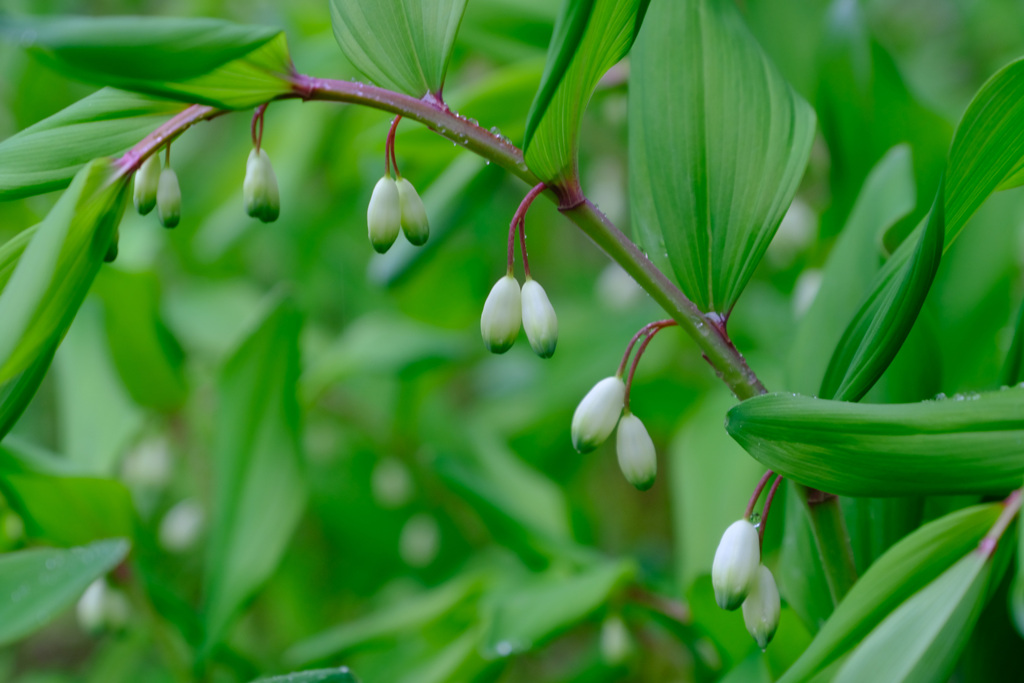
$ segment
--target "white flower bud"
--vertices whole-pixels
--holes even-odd
[[[523,326],[531,346],[535,353],[542,358],[550,358],[555,351],[558,332],[558,323],[556,314],[542,286],[528,276],[522,288],[522,316]]]
[[[625,393],[625,384],[620,376],[612,376],[604,379],[597,383],[582,400],[577,407],[572,420],[571,430],[572,442],[577,451],[584,453],[592,451],[606,440],[615,428],[623,409]]]
[[[510,274],[505,274],[492,288],[485,302],[481,317],[481,333],[485,344],[491,352],[500,354],[506,352],[513,344],[518,335],[521,323],[521,293],[518,281]]]
[[[716,601],[722,609],[733,610],[740,606],[750,591],[757,575],[760,564],[760,548],[757,530],[747,519],[741,519],[729,526],[723,535],[715,555],[712,568],[712,580]]]
[[[104,601],[108,589],[104,577],[96,580],[88,586],[76,606],[76,614],[79,624],[84,631],[91,633],[99,632],[104,624]]]
[[[380,253],[385,253],[391,246],[397,238],[401,227],[401,218],[400,199],[396,182],[388,176],[384,176],[377,182],[372,193],[367,212],[368,230],[369,238],[374,250]]]
[[[133,198],[134,204],[139,214],[145,215],[151,212],[156,205],[161,165],[158,154],[154,153],[146,159],[135,175],[134,182]]]
[[[647,490],[654,484],[657,467],[656,451],[652,440],[640,419],[628,411],[621,418],[617,428],[616,443],[617,457],[620,468],[627,481],[641,491]]]
[[[267,154],[263,148],[258,151],[254,149],[249,154],[246,166],[246,173],[243,185],[243,196],[245,208],[248,215],[258,219],[265,223],[273,222],[278,218],[280,211],[280,197],[277,179]]]
[[[773,575],[767,567],[760,565],[751,589],[742,605],[742,611],[745,625],[748,631],[754,638],[763,651],[772,639],[778,626],[781,613],[781,605],[780,596]]]
[[[399,178],[396,182],[400,202],[401,226],[409,242],[417,246],[421,246],[427,242],[429,235],[429,222],[423,202],[412,184],[404,178]]]
[[[177,226],[180,220],[181,206],[181,192],[177,176],[173,169],[167,167],[160,172],[156,200],[158,217],[162,225],[167,228],[173,228]]]
[[[628,629],[621,617],[617,615],[611,615],[603,621],[600,633],[600,644],[602,657],[606,665],[613,667],[619,667],[626,663],[635,651],[635,645]]]
[[[195,500],[187,499],[179,502],[168,511],[161,521],[158,531],[158,536],[161,547],[170,552],[181,553],[189,550],[194,547],[202,532],[205,521],[205,516],[202,508]]]

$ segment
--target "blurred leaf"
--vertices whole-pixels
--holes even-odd
[[[123,212],[128,185],[126,179],[117,176],[114,163],[108,159],[98,159],[85,166],[38,227],[0,294],[0,318],[6,322],[0,333],[0,382],[6,382],[29,368],[42,356],[51,351],[55,342],[64,336],[103,261],[109,243]]]
[[[129,543],[121,538],[96,542],[90,545],[66,550],[50,549],[32,549],[0,555],[0,594],[6,597],[0,601],[0,644],[11,643],[37,630],[62,612],[79,598],[89,584],[116,566],[128,553]]]
[[[601,608],[615,591],[634,576],[637,568],[629,561],[606,561],[585,568],[578,573],[567,576],[555,569],[538,576],[525,585],[511,588],[486,598],[481,608],[485,625],[484,646],[485,654],[493,659],[531,650]]]
[[[354,676],[348,668],[344,666],[332,669],[323,669],[299,672],[266,678],[259,678],[251,683],[358,683],[358,679]]]
[[[362,618],[344,623],[295,644],[287,651],[284,657],[289,664],[298,665],[320,661],[374,641],[418,629],[447,614],[479,591],[483,583],[481,576],[472,574],[460,574],[446,583],[412,598],[403,597],[399,602],[378,608]]]
[[[648,253],[667,272],[674,272],[686,295],[702,309],[727,316],[760,261],[796,191],[809,156],[816,126],[812,108],[785,82],[748,31],[733,3],[722,0],[655,4],[632,64],[630,102],[630,188],[637,236]]]
[[[598,83],[605,73],[630,51],[650,0],[592,0],[593,9],[576,8],[574,0],[567,0],[564,17],[552,42],[542,84],[528,118],[527,129],[529,144],[524,153],[526,164],[539,178],[550,185],[579,183],[578,161],[579,140],[584,112]],[[585,21],[585,30],[578,36],[579,27],[571,24]],[[579,18],[577,12],[588,12],[590,21]],[[561,42],[575,40],[575,44]]]
[[[58,71],[83,80],[149,94],[219,107],[242,109],[264,102],[291,91],[290,77],[292,68],[283,32],[273,28],[240,25],[218,19],[120,16],[96,17],[65,16],[48,18],[0,18],[0,33],[22,45]]]
[[[2,440],[14,426],[34,397],[52,362],[58,345],[55,340],[48,348],[44,347],[34,361],[23,371],[4,383],[0,384],[0,440]]]
[[[957,511],[923,526],[894,545],[856,582],[805,652],[780,681],[786,683],[809,680],[816,673],[850,650],[901,603],[921,588],[931,582],[974,548],[995,522],[1002,510],[1000,504],[987,504]]]
[[[377,0],[373,2],[358,0],[330,0],[331,19],[337,41],[348,60],[376,84],[415,97],[421,97],[429,93],[440,97],[453,45],[466,7],[466,0]]]
[[[94,291],[103,303],[105,327],[113,361],[122,381],[136,403],[140,405],[166,411],[179,407],[188,395],[183,366],[183,351],[175,338],[164,323],[160,309],[160,283],[155,273],[150,271],[129,272],[113,268],[102,269],[94,285]]]
[[[1004,493],[1019,485],[1024,473],[1024,453],[1019,446],[1024,435],[1024,387],[982,394],[958,395],[950,399],[908,404],[862,404],[824,400],[792,394],[769,394],[746,400],[728,411],[725,428],[750,454],[769,468],[801,484],[843,495],[876,497],[965,493]]]
[[[495,667],[495,663],[485,660],[480,651],[481,632],[479,627],[468,629],[457,638],[451,641],[425,662],[418,662],[409,673],[398,679],[399,683],[447,683],[451,681],[481,681],[494,680],[493,676],[482,675],[482,672]]]
[[[184,109],[185,105],[109,88],[105,88],[6,139],[0,145],[0,200],[12,199],[64,188],[85,163],[97,157],[115,155],[127,149],[158,127],[174,114]]]
[[[945,680],[950,676],[986,601],[986,587],[994,564],[986,554],[974,550],[924,588],[909,598],[876,627],[852,653],[835,678],[836,682],[851,683],[868,680],[878,680],[878,675],[893,681],[930,681]]]
[[[232,617],[240,607],[274,571],[292,535],[304,507],[307,494],[301,471],[300,410],[295,391],[299,370],[298,336],[302,325],[301,316],[288,301],[277,297],[250,336],[239,346],[223,368],[219,385],[220,406],[214,448],[216,498],[208,549],[205,604],[206,645],[211,646],[218,642]]]
[[[1000,380],[1002,386],[1011,386],[1024,381],[1024,305],[1022,305],[1018,313],[1012,341],[1006,357]]]
[[[856,312],[871,284],[880,262],[880,236],[883,231],[913,210],[915,201],[913,169],[909,146],[902,145],[890,149],[870,173],[821,274],[821,285],[811,306],[800,321],[796,337],[788,357],[787,386],[798,392],[813,393],[819,388],[833,350],[839,341],[844,327]]]

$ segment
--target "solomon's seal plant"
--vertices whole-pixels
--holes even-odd
[[[980,81],[941,82],[950,121],[918,100],[907,80],[929,82],[930,59],[889,54],[882,37],[900,29],[884,2],[773,3],[714,0],[564,0],[560,6],[475,0],[329,0],[318,16],[282,4],[296,58],[282,29],[206,18],[0,16],[0,38],[39,60],[14,72],[0,123],[43,118],[0,143],[0,198],[4,203],[0,259],[0,597],[0,644],[19,648],[0,667],[18,679],[60,630],[35,633],[76,603],[84,631],[129,631],[122,643],[104,637],[52,659],[86,657],[131,680],[246,681],[283,670],[294,683],[316,680],[373,680],[716,680],[763,670],[782,680],[991,680],[1000,673],[991,642],[1019,651],[1024,612],[1019,523],[1024,472],[1024,267],[1016,247],[1020,193],[993,194],[1024,185],[1024,60],[999,65],[976,53],[968,68],[936,70]],[[590,296],[593,245],[648,294],[624,305]],[[101,88],[55,114],[30,97],[41,67]],[[143,484],[120,462],[144,442],[167,443],[167,475]],[[980,26],[1021,25],[1020,11],[976,3]],[[125,210],[133,206],[176,232],[149,231]],[[335,59],[344,79],[306,73]],[[331,31],[346,59],[319,49]],[[514,346],[521,328],[540,363]],[[769,249],[784,223],[784,255]],[[560,215],[532,211],[542,196]],[[613,437],[618,473],[602,446]]]

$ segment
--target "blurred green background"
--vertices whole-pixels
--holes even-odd
[[[613,373],[633,331],[664,314],[546,201],[536,203],[527,220],[532,271],[560,315],[560,343],[552,360],[536,359],[523,338],[506,356],[490,356],[479,340],[479,313],[490,286],[503,273],[508,222],[527,187],[410,121],[398,127],[398,163],[426,201],[433,235],[422,250],[403,244],[379,257],[367,245],[364,211],[382,167],[388,114],[344,105],[290,101],[270,105],[263,141],[281,184],[282,217],[268,226],[248,218],[242,208],[242,182],[249,142],[249,117],[243,112],[198,125],[172,146],[183,195],[182,224],[172,232],[130,211],[121,226],[119,259],[102,271],[35,400],[0,450],[68,462],[77,474],[113,481],[104,487],[25,484],[21,494],[68,517],[27,521],[0,502],[0,550],[81,543],[127,528],[133,541],[133,562],[109,581],[130,600],[125,623],[89,632],[70,614],[23,642],[0,649],[0,681],[186,681],[198,652],[210,681],[237,681],[314,665],[348,665],[366,683],[377,681],[622,681],[753,680],[783,671],[809,641],[816,614],[788,607],[769,653],[760,654],[738,616],[716,609],[707,576],[721,531],[739,516],[762,469],[725,435],[721,419],[733,400],[682,333],[667,329],[650,345],[637,374],[631,405],[659,446],[659,477],[652,491],[640,494],[621,478],[611,444],[583,457],[571,448],[568,426],[576,403],[597,380]],[[958,114],[983,81],[1010,59],[1024,54],[1024,5],[1012,0],[870,1],[746,0],[748,24],[786,76],[819,112],[819,136],[799,197],[729,323],[734,339],[769,388],[796,389],[791,351],[827,258],[870,169],[894,144],[909,143],[920,197],[913,219],[925,212]],[[282,296],[302,317],[298,402],[302,412],[298,484],[288,486],[272,461],[263,474],[273,483],[257,504],[272,511],[304,510],[287,545],[268,560],[277,567],[210,652],[203,651],[203,590],[219,551],[212,537],[234,495],[217,444],[225,425],[225,362]],[[992,388],[1011,338],[1024,283],[1024,195],[1017,189],[988,201],[943,264],[920,325],[871,400],[919,400],[938,393]],[[519,143],[559,5],[548,0],[469,0],[444,92],[450,107]],[[143,2],[14,0],[4,4],[10,12],[212,16],[285,28],[298,70],[323,77],[358,78],[335,44],[324,0]],[[626,78],[622,70],[601,85],[584,120],[583,189],[619,226],[628,229]],[[0,45],[0,139],[84,97],[93,89],[64,79],[7,43]],[[0,204],[0,241],[37,222],[57,198],[57,193]],[[895,527],[887,540],[857,537],[858,506],[849,506],[859,561],[866,563],[905,531]],[[781,589],[815,591],[813,570],[790,560]],[[788,519],[776,512],[766,547],[798,558],[807,548],[779,546]],[[984,620],[963,666],[985,659]],[[872,73],[866,81],[843,70],[849,62]],[[929,515],[963,501],[938,501]]]

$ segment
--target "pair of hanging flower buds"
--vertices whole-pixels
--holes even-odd
[[[396,240],[400,231],[404,232],[409,242],[416,246],[423,246],[429,239],[429,222],[423,202],[414,187],[399,171],[395,151],[395,133],[401,116],[396,116],[387,137],[385,151],[385,174],[376,184],[372,192],[367,212],[368,235],[371,244],[378,253],[386,253]],[[391,178],[393,164],[395,178]]]
[[[175,228],[180,221],[181,205],[181,194],[179,182],[176,174],[169,164],[169,148],[168,146],[167,167],[162,167],[159,153],[155,153],[145,160],[141,167],[136,173],[134,180],[133,197],[135,207],[141,215],[147,215],[156,207],[160,223],[167,228]]]

